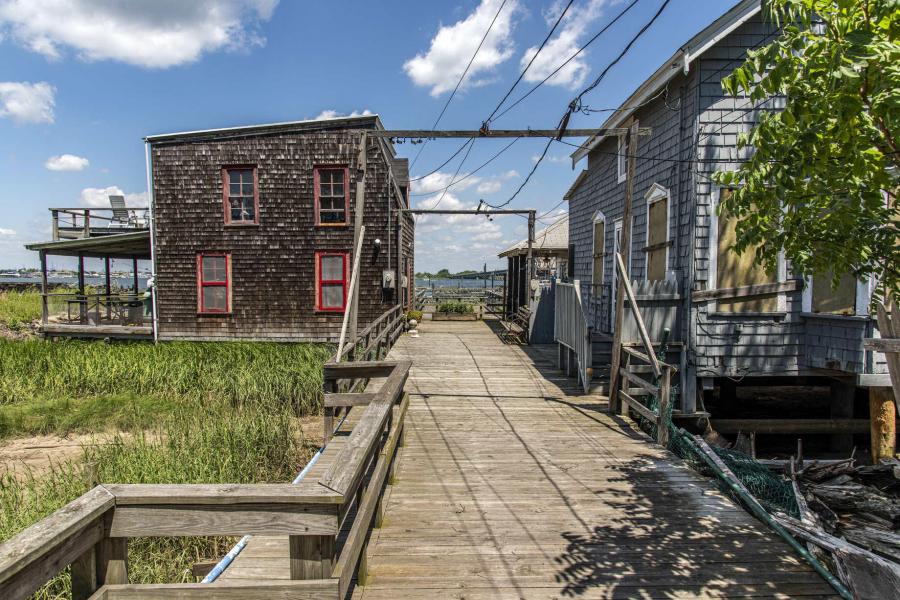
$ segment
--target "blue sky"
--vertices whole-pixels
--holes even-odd
[[[366,111],[379,114],[388,129],[430,127],[503,0],[302,2],[293,0],[156,0],[0,0],[0,181],[0,267],[35,266],[38,258],[21,244],[49,238],[50,206],[86,206],[104,203],[107,193],[121,191],[134,206],[147,201],[143,136],[154,133],[294,120]],[[488,116],[556,20],[564,4],[553,0],[507,0],[470,72],[440,123],[441,128],[477,129]],[[665,12],[584,102],[595,108],[613,108],[689,38],[732,6],[735,0],[673,0]],[[639,0],[635,7],[565,70],[492,125],[496,128],[554,128],[569,101],[593,79],[661,5],[662,0]],[[417,270],[476,268],[498,265],[497,251],[525,236],[524,220],[514,217],[450,219],[421,219],[417,233]],[[443,208],[474,207],[481,198],[495,204],[505,201],[519,185],[546,142],[522,139],[484,170],[451,189],[440,203]],[[567,17],[511,97],[515,99],[564,60],[627,4],[617,0],[575,0]],[[568,147],[556,144],[512,206],[546,211],[555,206],[574,178]],[[444,161],[461,143],[454,140],[428,142],[411,172],[413,176],[426,174]],[[460,177],[481,164],[508,141],[478,140],[460,171]],[[459,165],[455,161],[414,188],[419,194],[445,186]],[[600,127],[606,114],[575,115],[571,127]],[[414,156],[418,146],[397,145],[400,156]],[[434,205],[436,197],[413,196],[413,204]]]

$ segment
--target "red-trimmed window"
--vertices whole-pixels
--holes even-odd
[[[346,307],[349,278],[348,274],[349,254],[345,252],[329,252],[324,251],[315,253],[316,277],[316,310],[342,312]]]
[[[316,225],[346,225],[348,221],[347,216],[349,204],[349,169],[344,166],[316,166],[314,170],[314,186],[316,221]]]
[[[223,188],[223,198],[226,224],[258,224],[259,200],[257,170],[255,166],[231,166],[222,168]]]
[[[231,312],[231,258],[229,254],[198,254],[197,263],[198,312],[206,314],[227,313]]]

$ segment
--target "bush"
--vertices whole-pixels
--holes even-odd
[[[474,305],[460,301],[446,301],[438,304],[436,311],[440,313],[471,314],[474,312]]]
[[[411,310],[406,313],[406,318],[407,322],[412,319],[416,319],[417,323],[422,323],[423,311],[419,310]]]

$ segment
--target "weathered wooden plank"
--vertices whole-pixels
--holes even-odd
[[[712,419],[710,423],[712,428],[721,433],[733,434],[742,432],[746,433],[753,432],[767,434],[809,434],[838,432],[855,433],[864,433],[869,431],[869,419]]]
[[[718,289],[694,291],[691,295],[692,302],[704,302],[712,300],[742,298],[746,298],[788,292],[793,292],[802,289],[802,282],[799,280],[789,280],[783,282],[769,283]]]
[[[620,390],[619,393],[628,406],[655,424],[658,418],[657,414],[634,398]]]
[[[324,396],[324,405],[326,408],[333,407],[341,407],[364,406],[369,404],[375,397],[375,393],[326,393]]]
[[[103,515],[114,506],[114,496],[103,487],[98,486],[0,545],[0,598],[15,600],[27,597],[36,589],[90,549],[103,538]]]
[[[338,363],[326,363],[323,368],[323,377],[326,379],[349,379],[362,378],[385,377],[389,376],[398,363],[394,362],[382,361],[356,361],[358,362]]]
[[[658,396],[660,388],[644,379],[640,378],[635,374],[623,368],[620,368],[620,374],[623,378],[636,385],[642,388],[650,394],[656,396]]]
[[[180,584],[109,585],[101,588],[104,600],[191,600],[197,598],[207,599],[212,598],[230,600],[339,600],[337,581],[330,579],[301,581],[232,581],[209,584],[192,583]]]
[[[298,484],[109,484],[104,487],[115,496],[116,506],[163,504],[167,505],[188,504],[196,505],[205,504],[239,505],[244,504],[308,504],[312,505],[337,504],[342,502],[341,496],[311,482],[305,481]]]
[[[308,505],[286,502],[276,504],[272,502],[256,504],[247,503],[235,504],[175,504],[169,505],[157,503],[144,505],[132,504],[117,507],[113,515],[110,533],[110,537],[195,536],[233,535],[335,535],[339,532],[338,505]]]

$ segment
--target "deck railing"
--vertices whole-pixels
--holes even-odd
[[[353,404],[363,411],[329,467],[317,480],[304,480],[297,484],[198,484],[155,485],[101,484],[0,546],[0,599],[13,600],[25,599],[65,568],[70,567],[73,599],[110,599],[223,597],[256,599],[286,597],[335,600],[345,596],[359,563],[360,581],[365,579],[364,551],[368,529],[379,519],[383,488],[390,476],[397,448],[401,443],[408,399],[403,392],[410,362],[360,362],[326,365],[325,379],[341,382],[371,377],[385,377],[383,384],[374,394],[358,394]],[[129,585],[128,539],[142,537],[233,536],[246,535],[288,535],[290,581],[217,582],[214,587],[201,584]],[[336,536],[348,524],[350,533],[339,547]]]
[[[665,446],[669,439],[668,423],[671,417],[671,382],[675,367],[659,360],[648,333],[621,254],[617,253],[615,257],[616,268],[632,313],[640,340],[638,343],[623,342],[619,348],[613,348],[614,356],[618,353],[619,359],[613,363],[618,366],[617,371],[611,373],[610,392],[610,409],[627,415],[629,408],[655,424],[658,443]],[[642,403],[637,397],[656,398],[655,402]],[[632,364],[635,359],[644,364]]]
[[[592,353],[591,330],[587,322],[585,311],[582,301],[579,280],[569,283],[556,283],[555,311],[554,320],[554,340],[566,347],[575,353],[577,362],[577,374],[585,392],[589,391],[590,386],[592,363]]]
[[[132,208],[119,209],[105,208],[51,208],[53,240],[86,238],[94,236],[145,230],[149,228],[149,210]]]
[[[106,325],[139,326],[149,325],[151,320],[148,310],[149,305],[142,294],[126,293],[72,293],[52,292],[43,295],[42,323],[46,326],[51,320],[56,323],[68,325],[77,325],[102,326]]]

